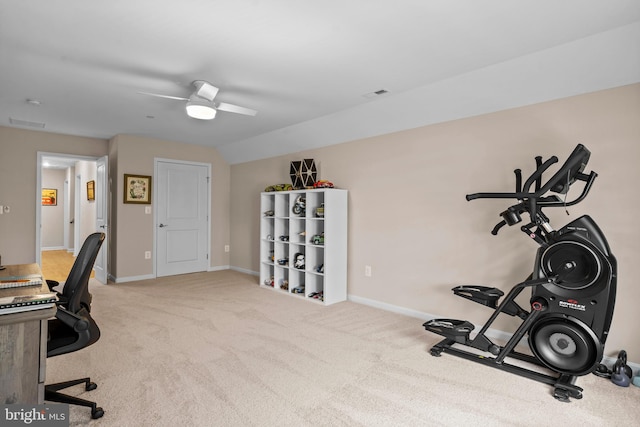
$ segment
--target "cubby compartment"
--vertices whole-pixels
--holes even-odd
[[[306,192],[292,192],[289,197],[289,208],[290,216],[293,217],[304,218],[306,214]]]
[[[321,276],[313,274],[307,273],[305,279],[307,284],[305,287],[305,294],[307,299],[315,300],[320,302],[324,302],[324,284]]]
[[[263,280],[260,285],[268,286],[269,287],[273,287],[274,281],[275,280],[274,273],[274,264],[262,263],[261,266],[261,276]]]
[[[296,295],[303,297],[305,296],[306,283],[305,276],[305,272],[301,270],[290,270],[289,275],[290,279],[289,286],[289,293]]]
[[[291,244],[289,249],[290,267],[294,269],[304,271],[306,263],[306,248],[304,244]]]
[[[261,239],[266,240],[273,240],[274,235],[275,231],[274,220],[273,218],[263,218],[261,221]]]
[[[306,270],[319,275],[324,275],[325,268],[324,267],[324,252],[323,248],[315,247],[309,247],[307,252],[306,259],[307,264],[306,266]]]
[[[260,209],[261,238],[260,249],[261,268],[260,273],[260,283],[262,287],[269,288],[327,305],[347,300],[347,191],[339,189],[309,189],[284,192],[266,192],[261,194]]]
[[[309,218],[324,218],[324,192],[310,192],[307,194],[306,203],[307,208],[305,217]]]
[[[263,218],[273,218],[275,215],[275,198],[271,197],[272,198],[262,198],[260,203],[261,211]]]
[[[273,193],[274,203],[273,201],[274,209],[274,213],[276,217],[281,218],[287,218],[290,216],[289,211],[289,194],[285,192]]]
[[[311,245],[320,246],[324,246],[325,241],[324,228],[324,219],[317,219],[306,219],[306,242]]]
[[[306,238],[307,232],[306,230],[305,219],[300,217],[290,218],[290,241],[294,243],[298,243],[303,244],[306,242]]]
[[[275,260],[274,240],[261,239],[261,249],[260,254],[265,257],[261,259],[261,262],[266,263],[273,264]]]
[[[274,240],[282,242],[289,242],[289,218],[276,218],[274,228]]]
[[[274,283],[273,289],[284,291],[288,292],[289,288],[289,269],[285,267],[275,266]]]

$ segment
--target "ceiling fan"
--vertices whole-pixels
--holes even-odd
[[[214,99],[220,89],[207,82],[202,80],[197,80],[192,83],[196,90],[187,98],[146,92],[138,92],[138,93],[151,96],[170,99],[174,100],[187,101],[186,106],[187,116],[202,120],[210,120],[215,118],[217,111],[221,111],[253,116],[257,115],[257,111],[252,109],[222,102],[214,102]]]

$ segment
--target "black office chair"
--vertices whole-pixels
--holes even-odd
[[[63,291],[59,295],[57,306],[56,318],[48,321],[49,335],[47,346],[47,358],[76,351],[95,343],[100,338],[100,331],[97,325],[90,315],[92,297],[88,289],[88,282],[98,253],[105,238],[105,233],[94,233],[87,237],[64,285]],[[87,391],[94,389],[98,386],[87,378],[52,384],[45,386],[45,400],[55,402],[72,404],[90,407],[92,412],[92,418],[96,419],[104,416],[104,411],[93,402],[60,393],[60,390],[79,384],[84,383]]]

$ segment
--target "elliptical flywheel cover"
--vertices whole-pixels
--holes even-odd
[[[579,376],[591,373],[602,359],[603,346],[593,331],[580,320],[559,315],[547,315],[538,320],[531,328],[529,332],[529,341],[530,347],[534,354],[544,365],[553,370],[563,374]]]

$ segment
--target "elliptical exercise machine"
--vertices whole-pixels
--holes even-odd
[[[454,294],[486,306],[495,311],[474,337],[469,337],[475,325],[467,321],[454,319],[433,319],[422,324],[426,330],[446,337],[430,349],[431,356],[439,356],[443,352],[554,386],[555,399],[567,402],[572,398],[581,399],[583,389],[575,385],[576,377],[592,373],[601,361],[612,318],[615,301],[617,266],[616,261],[601,230],[589,216],[583,215],[555,232],[542,211],[543,208],[572,206],[582,201],[588,193],[597,175],[594,171],[587,175],[583,171],[590,157],[590,151],[579,143],[559,170],[542,186],[542,174],[559,159],[554,156],[543,162],[540,156],[536,157],[536,170],[522,185],[522,170],[515,169],[516,189],[515,193],[476,193],[465,196],[468,201],[483,198],[513,198],[519,201],[500,214],[503,219],[494,228],[491,233],[496,236],[501,227],[521,223],[521,214],[528,214],[531,222],[519,228],[539,245],[532,274],[524,281],[514,286],[507,294],[496,288],[484,286],[458,286],[452,289]],[[504,346],[496,345],[485,335],[490,326],[501,313],[519,318],[523,321]],[[555,195],[545,195],[549,192],[565,195],[574,181],[582,181],[584,185],[581,193],[575,200],[568,202]],[[508,357],[549,369],[549,374],[504,362]],[[530,307],[526,310],[514,300],[526,287],[531,289]],[[515,347],[526,334],[532,355],[516,352]],[[462,349],[459,345],[470,347],[489,353],[489,357]]]

